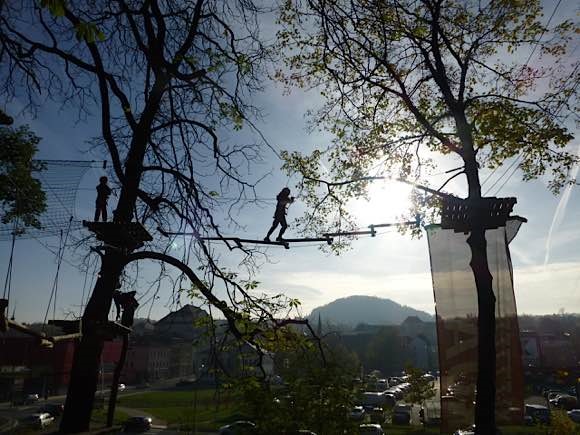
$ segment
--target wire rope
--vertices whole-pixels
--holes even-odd
[[[544,35],[547,29],[561,4],[562,0],[559,0],[555,6],[545,26],[537,40],[535,40],[533,48],[524,64],[522,71],[527,67],[532,58],[536,51],[538,46]],[[481,184],[482,188],[486,183],[495,173],[501,166],[498,166],[491,172]],[[488,192],[492,190],[495,185],[506,175],[509,170],[509,167],[500,178],[496,180],[492,186],[488,188],[485,194],[486,196]],[[517,169],[517,166],[512,173],[508,177],[496,192],[495,195],[497,195],[501,189],[513,175]],[[521,154],[517,157],[520,158]]]
[[[512,168],[517,163],[519,162],[522,156],[521,152],[509,166],[499,178],[497,178],[495,182],[485,191],[484,195],[487,195],[506,175]],[[508,177],[509,180],[513,174]],[[514,171],[517,170],[517,165]]]
[[[45,332],[47,323],[48,316],[50,309],[51,302],[53,302],[53,321],[56,317],[56,307],[58,291],[58,285],[60,269],[61,267],[68,238],[70,231],[70,225],[73,220],[72,215],[69,220],[69,225],[67,229],[66,233],[63,238],[63,232],[61,229],[61,237],[59,245],[59,249],[57,259],[57,267],[51,293],[48,304],[43,323],[43,329]]]
[[[11,287],[12,279],[13,264],[14,252],[16,236],[16,228],[13,232],[9,259],[6,276],[4,285],[3,298],[4,299],[10,300]],[[8,312],[8,307],[6,308],[7,312]]]

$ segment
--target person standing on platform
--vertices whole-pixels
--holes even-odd
[[[94,221],[98,222],[101,215],[103,222],[107,222],[107,205],[108,199],[111,193],[111,188],[107,185],[108,179],[104,176],[100,178],[100,182],[95,189],[97,190],[96,207]]]
[[[275,213],[274,217],[274,221],[264,240],[265,241],[269,242],[271,234],[274,232],[278,225],[281,225],[281,229],[276,240],[281,242],[283,239],[282,237],[288,226],[286,220],[287,206],[294,202],[294,197],[290,197],[290,189],[286,187],[276,196],[277,204]]]

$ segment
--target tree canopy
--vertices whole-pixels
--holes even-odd
[[[17,128],[7,127],[0,127],[0,211],[2,224],[14,224],[18,230],[23,230],[22,226],[40,227],[38,216],[46,209],[45,197],[40,181],[33,176],[35,172],[39,173],[43,168],[42,162],[33,160],[40,139],[26,126],[21,126]]]
[[[279,71],[278,77],[289,86],[313,87],[320,90],[324,105],[312,112],[312,126],[329,130],[335,137],[333,143],[308,155],[296,153],[286,154],[286,170],[302,173],[305,177],[301,186],[308,195],[312,212],[307,222],[324,227],[328,214],[338,211],[334,224],[349,219],[342,200],[365,194],[366,182],[334,186],[322,202],[317,195],[321,177],[329,181],[355,180],[378,174],[414,180],[426,179],[435,165],[433,158],[437,153],[459,157],[461,166],[454,175],[466,174],[470,197],[482,196],[478,168],[496,168],[509,159],[515,159],[526,180],[550,174],[550,187],[555,193],[569,182],[568,171],[579,159],[566,148],[573,137],[565,122],[575,101],[579,62],[570,55],[570,44],[577,28],[568,20],[549,28],[542,24],[542,7],[539,1],[508,0],[485,2],[466,0],[322,1],[312,0],[304,2],[287,1],[279,16],[284,29],[279,32],[280,45],[287,50],[286,67]],[[416,206],[433,207],[433,201],[416,198]],[[531,62],[522,55],[531,51],[541,57]],[[320,162],[329,170],[322,173]]]

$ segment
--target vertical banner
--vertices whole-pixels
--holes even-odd
[[[475,280],[470,266],[471,252],[467,240],[469,235],[442,228],[438,224],[426,227],[428,238],[436,314],[439,353],[442,433],[473,425],[475,394],[477,375],[477,349],[478,345],[477,322],[478,310]],[[506,226],[486,231],[488,261],[493,280],[493,288],[496,298],[496,418],[498,424],[520,424],[523,419],[523,374],[519,330],[513,284],[513,274],[508,244],[515,237],[524,219],[514,217],[507,221]]]

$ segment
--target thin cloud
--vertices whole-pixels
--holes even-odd
[[[552,239],[553,235],[557,230],[560,226],[565,216],[566,209],[572,192],[572,184],[566,187],[564,192],[559,202],[554,214],[546,242],[546,249],[544,261],[544,267],[548,264],[550,257],[550,252],[552,244]],[[572,169],[571,178],[574,179],[577,177],[579,166],[577,165]],[[580,157],[580,144],[577,151],[577,156]]]

